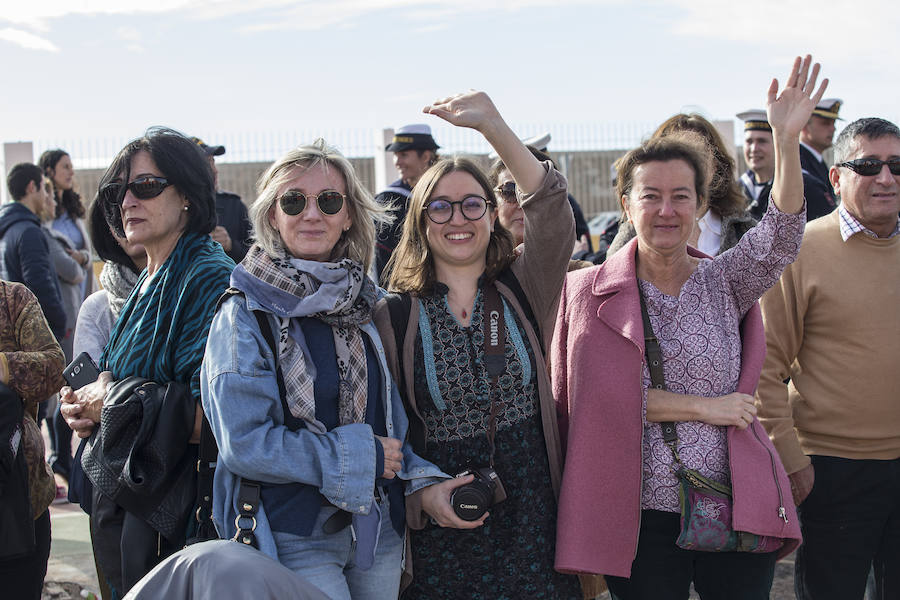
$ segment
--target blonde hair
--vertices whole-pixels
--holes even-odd
[[[425,207],[430,200],[439,181],[447,174],[458,171],[465,172],[472,176],[482,189],[490,212],[496,208],[493,191],[487,178],[480,168],[467,157],[443,158],[425,172],[414,188],[410,200],[401,238],[386,267],[388,275],[387,286],[391,291],[408,292],[424,295],[432,292],[436,281],[434,259],[426,237],[426,214]],[[512,234],[497,220],[486,249],[485,266],[485,278],[490,282],[514,261],[513,250],[515,246]]]
[[[257,198],[248,210],[256,243],[270,255],[277,256],[284,244],[278,232],[271,224],[268,217],[270,211],[277,201],[277,191],[297,175],[292,172],[295,168],[305,170],[321,164],[326,170],[332,166],[342,175],[346,186],[346,199],[351,225],[332,250],[332,260],[348,258],[359,263],[368,271],[374,257],[374,249],[376,225],[390,222],[391,218],[386,209],[377,203],[358,178],[352,165],[334,146],[329,145],[320,137],[311,144],[294,148],[277,160],[263,173],[257,184]]]

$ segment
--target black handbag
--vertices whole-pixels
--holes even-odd
[[[0,546],[0,559],[4,560],[26,555],[34,552],[36,547],[34,524],[29,494],[28,475],[23,438],[23,430],[24,406],[21,398],[10,388],[0,382],[0,530],[3,536],[3,542]]]

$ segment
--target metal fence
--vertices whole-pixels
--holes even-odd
[[[619,209],[612,188],[612,165],[617,158],[649,136],[657,124],[645,122],[606,122],[590,124],[547,123],[513,124],[514,131],[523,138],[550,132],[552,136],[550,144],[551,155],[569,181],[569,189],[579,202],[588,217],[602,211]],[[220,188],[239,194],[248,205],[255,197],[255,184],[260,175],[270,163],[289,149],[322,137],[349,157],[366,187],[375,194],[375,155],[382,151],[383,131],[363,128],[351,129],[325,129],[284,130],[265,132],[193,132],[210,144],[226,146],[226,153],[217,158]],[[35,139],[33,145],[36,158],[44,149],[60,147],[69,152],[76,168],[76,184],[87,201],[94,195],[100,175],[115,155],[129,140],[123,137],[99,139]],[[482,165],[487,165],[490,148],[481,135],[474,131],[432,122],[431,127],[444,155],[460,153],[474,156]],[[744,168],[740,150],[735,153],[741,172]]]

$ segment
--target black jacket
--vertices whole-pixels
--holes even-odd
[[[33,553],[36,545],[34,521],[29,495],[28,475],[22,433],[22,424],[24,412],[22,399],[10,388],[0,382],[0,529],[3,533],[4,542],[0,547],[0,560],[7,560]]]
[[[216,192],[216,206],[217,222],[227,230],[232,242],[231,250],[225,253],[236,263],[240,263],[248,251],[250,244],[251,225],[248,216],[248,211],[238,195],[226,192]]]
[[[24,205],[18,202],[13,202],[0,207],[0,279],[22,283],[36,296],[53,334],[60,341],[66,336],[66,316],[63,308],[61,292],[55,270],[50,261],[50,250],[38,217]]]
[[[800,155],[804,187],[804,194],[807,206],[807,222],[830,213],[837,207],[832,187],[829,180],[829,169],[824,163],[819,161],[809,149],[800,144]]]
[[[400,179],[391,184],[388,188],[375,196],[375,201],[382,206],[392,206],[390,214],[393,219],[391,223],[379,226],[376,232],[376,245],[375,260],[378,279],[381,280],[386,266],[401,237],[406,216],[412,188]]]
[[[173,381],[164,386],[134,375],[116,383],[105,399],[99,427],[95,428],[82,457],[84,470],[96,489],[130,513],[136,515],[169,540],[183,540],[196,497],[196,471],[197,449],[188,443],[194,427],[195,403],[184,400],[191,393],[187,386]]]

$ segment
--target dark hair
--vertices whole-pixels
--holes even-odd
[[[137,274],[141,271],[115,238],[110,231],[110,226],[106,220],[102,204],[98,195],[91,204],[88,211],[88,231],[93,247],[97,254],[102,260],[119,264],[125,266]]]
[[[65,151],[59,148],[44,151],[39,158],[38,165],[46,176],[50,178],[52,183],[56,200],[56,216],[60,217],[65,211],[74,218],[83,218],[85,215],[85,210],[82,204],[80,195],[72,189],[68,190],[58,190],[53,179],[53,175],[55,172],[56,166],[61,159],[70,155]]]
[[[834,164],[844,162],[849,158],[853,148],[853,144],[858,137],[865,137],[873,140],[888,136],[892,136],[900,140],[900,129],[892,122],[879,118],[861,118],[847,125],[841,132],[833,145]]]
[[[650,139],[657,138],[678,132],[687,131],[695,132],[704,138],[714,159],[713,168],[708,185],[709,193],[703,196],[707,199],[709,207],[721,217],[743,213],[747,206],[747,201],[736,179],[736,167],[727,147],[718,131],[712,123],[700,115],[679,113],[671,117],[658,127]]]
[[[637,166],[651,162],[666,162],[676,160],[681,160],[688,164],[694,172],[695,190],[698,200],[698,209],[707,199],[707,163],[701,151],[685,139],[682,139],[675,135],[649,139],[639,147],[630,151],[615,163],[617,173],[616,192],[619,199],[629,195],[632,189],[634,180],[634,171]]]
[[[132,158],[140,151],[147,152],[163,175],[189,202],[188,221],[185,230],[205,234],[209,233],[216,227],[215,194],[213,174],[206,156],[198,146],[183,134],[165,127],[152,127],[145,132],[144,136],[128,143],[113,160],[100,180],[98,190],[117,179],[125,183],[129,178]],[[117,203],[103,203],[104,216],[109,224],[119,235],[124,236],[120,207],[126,188],[122,185]]]
[[[29,163],[19,163],[12,167],[7,176],[7,188],[13,200],[18,201],[25,197],[28,183],[33,182],[39,188],[42,182],[43,174],[39,166]]]
[[[490,183],[484,173],[472,160],[462,157],[455,157],[441,160],[425,172],[414,188],[410,200],[401,238],[385,270],[389,273],[388,286],[392,291],[417,293],[421,295],[431,293],[437,280],[433,256],[425,234],[427,218],[425,208],[440,180],[446,175],[453,172],[465,172],[472,176],[484,192],[489,211],[493,211],[496,205]],[[515,245],[512,234],[497,220],[486,249],[484,277],[486,281],[491,281],[513,262]],[[490,218],[489,212],[482,218]]]
[[[432,156],[431,160],[429,162],[429,167],[434,165],[437,161],[441,159],[437,152],[437,149],[427,149],[418,148],[414,149],[418,155],[417,156],[421,158],[425,152],[431,152]]]
[[[498,183],[499,175],[506,167],[502,160],[498,158],[494,162],[491,167],[488,177],[490,183],[492,187],[496,187]],[[527,144],[526,147],[537,160],[543,162],[548,161],[553,165],[554,169],[558,170],[555,161],[545,152]]]

